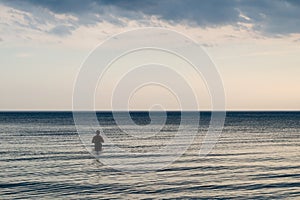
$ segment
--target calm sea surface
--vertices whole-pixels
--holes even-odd
[[[128,173],[120,171],[99,162],[86,150],[77,133],[71,112],[1,112],[0,120],[0,199],[150,199],[155,198],[182,199],[232,199],[300,199],[300,112],[228,112],[224,129],[217,144],[210,154],[205,157],[198,157],[199,147],[209,125],[210,113],[200,113],[199,133],[194,142],[184,154],[171,164],[155,172],[137,173]],[[146,151],[154,147],[158,148],[172,138],[178,129],[180,121],[180,112],[170,112],[165,126],[159,134],[159,138],[149,137],[148,139],[136,137],[131,138],[125,137],[123,133],[116,125],[110,113],[97,113],[98,119],[106,136],[113,139],[123,148],[131,150]],[[132,113],[133,119],[140,128],[151,121],[148,113]],[[110,153],[108,144],[103,145],[103,155],[112,159],[119,155]],[[149,164],[145,158],[141,158],[145,165]],[[126,127],[134,131],[137,126]],[[192,114],[190,123],[194,123]],[[187,124],[185,130],[190,131]]]

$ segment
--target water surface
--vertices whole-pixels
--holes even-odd
[[[0,199],[53,198],[80,199],[106,198],[111,199],[186,198],[210,198],[263,199],[267,198],[278,199],[300,199],[300,112],[228,112],[224,129],[219,141],[211,153],[204,158],[198,156],[199,146],[207,128],[211,113],[201,113],[200,129],[199,136],[186,152],[172,164],[155,172],[150,172],[142,174],[121,172],[98,162],[87,151],[80,141],[70,112],[1,112],[0,117]],[[121,145],[125,148],[138,151],[145,150],[166,141],[176,133],[180,119],[180,113],[173,112],[168,114],[168,119],[159,139],[150,138],[141,142],[134,138],[125,140]],[[100,124],[103,126],[103,131],[117,142],[122,141],[122,133],[115,124],[110,113],[97,113]],[[148,113],[133,113],[132,117],[137,124],[141,126],[148,124],[150,119]]]

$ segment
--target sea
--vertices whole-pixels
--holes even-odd
[[[130,112],[133,123],[117,124],[112,112],[97,112],[96,116],[101,134],[104,138],[103,151],[97,154],[93,150],[92,138],[82,139],[86,137],[92,137],[97,127],[88,128],[88,122],[80,132],[74,121],[72,112],[23,112],[0,112],[0,199],[300,199],[300,112],[227,112],[223,129],[215,142],[211,151],[206,155],[200,155],[201,146],[209,130],[212,112],[192,112],[184,116],[188,118],[180,129],[182,112],[167,112],[165,122],[160,129],[151,123],[151,117],[158,117],[160,113],[153,114],[146,112]],[[184,148],[179,144],[173,145],[174,155],[165,164],[150,170],[144,170],[140,167],[140,171],[130,171],[130,166],[153,166],[166,152],[161,150],[171,145],[170,141],[177,135],[186,137],[190,132],[194,134]],[[112,147],[117,147],[118,151],[112,151]],[[195,120],[195,115],[199,116],[199,121]],[[122,125],[126,128],[124,132]],[[116,168],[115,162],[119,164]],[[195,133],[195,123],[197,128]]]

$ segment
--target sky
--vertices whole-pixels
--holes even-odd
[[[222,80],[226,97],[226,110],[300,110],[300,1],[294,0],[254,0],[250,1],[240,0],[211,0],[207,1],[187,0],[168,0],[154,1],[146,0],[142,1],[136,0],[127,1],[115,0],[88,0],[84,1],[74,0],[0,0],[0,110],[71,110],[74,83],[81,65],[90,52],[99,44],[111,36],[122,32],[144,27],[162,27],[177,31],[191,38],[202,46],[215,64]],[[163,89],[152,86],[147,86],[133,97],[129,103],[131,109],[142,109],[149,108],[156,104],[157,99],[162,100],[158,104],[164,104],[166,109],[176,109],[178,102],[171,93]],[[200,109],[205,110],[210,108],[209,92],[201,89],[196,94],[202,103]],[[108,102],[101,103],[106,93],[104,92],[97,98],[95,108],[101,110],[111,109]],[[120,67],[117,63],[114,67],[117,72],[111,76],[116,75]]]

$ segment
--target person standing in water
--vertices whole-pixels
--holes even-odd
[[[99,153],[97,152],[102,151],[102,143],[104,143],[104,141],[102,137],[101,135],[100,137],[100,131],[98,130],[97,129],[96,134],[93,138],[92,141],[93,144],[94,142],[94,147],[96,152]]]

